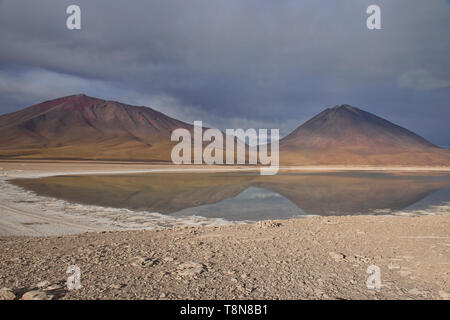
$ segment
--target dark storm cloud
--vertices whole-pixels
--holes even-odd
[[[147,105],[184,120],[202,119],[209,125],[218,127],[247,126],[280,127],[284,135],[326,107],[347,103],[377,114],[419,133],[438,144],[450,146],[450,37],[446,36],[450,28],[450,9],[444,0],[421,1],[401,0],[394,1],[360,0],[327,1],[299,0],[187,0],[118,1],[106,0],[38,1],[6,0],[0,4],[0,111],[4,113],[47,99],[79,92],[130,103]],[[68,31],[65,27],[65,9],[70,4],[79,4],[82,11],[82,31]],[[366,7],[371,4],[379,4],[382,10],[382,30],[370,31],[365,27]]]

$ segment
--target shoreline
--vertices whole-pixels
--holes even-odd
[[[0,160],[0,176],[7,178],[37,178],[62,175],[87,175],[120,174],[151,173],[176,173],[180,172],[199,173],[224,172],[259,172],[261,167],[237,166],[230,167],[214,165],[181,165],[165,164],[122,162],[88,161],[59,160],[51,161],[37,160],[15,161]],[[328,165],[324,166],[280,166],[279,171],[313,172],[366,171],[403,172],[450,172],[450,166],[365,166],[357,165],[353,166],[339,165]],[[66,167],[70,164],[70,169]]]
[[[197,216],[183,217],[173,217],[155,212],[132,210],[121,208],[106,207],[73,203],[60,199],[38,195],[10,183],[5,179],[0,179],[0,236],[14,236],[18,237],[29,236],[37,237],[73,235],[89,232],[120,231],[147,230],[192,226],[214,226],[236,224],[246,222],[233,222],[222,219],[206,218]]]

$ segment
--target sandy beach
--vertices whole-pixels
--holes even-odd
[[[170,218],[125,210],[81,205],[38,196],[7,183],[10,178],[34,178],[57,175],[170,172],[179,168],[161,164],[73,162],[63,161],[1,161],[0,198],[0,287],[9,288],[17,299],[30,290],[39,292],[40,298],[53,299],[331,299],[448,299],[450,290],[449,231],[450,207],[442,207],[434,215],[392,216],[314,217],[247,224],[231,224],[223,221],[197,217],[191,220]],[[357,170],[382,170],[388,172],[449,172],[450,168],[398,167],[301,167],[282,170],[326,171]],[[65,284],[68,265],[78,265],[82,273],[82,290],[67,290]],[[371,265],[379,266],[382,274],[381,290],[368,290],[366,269]],[[189,171],[258,170],[254,168],[189,167]]]

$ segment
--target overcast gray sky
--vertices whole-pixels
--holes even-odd
[[[376,114],[418,133],[436,144],[450,147],[450,1],[442,0],[221,0],[144,0],[123,1],[115,0],[0,0],[0,114],[11,112],[42,101],[77,93],[139,105],[146,105],[184,121],[203,120],[206,125],[223,129],[242,127],[280,128],[283,136],[325,108],[345,103]],[[66,27],[66,9],[71,3],[81,6],[82,31],[69,31]],[[381,7],[382,30],[367,30],[366,25],[366,7],[374,3]]]

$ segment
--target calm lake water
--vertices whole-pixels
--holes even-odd
[[[221,218],[231,221],[256,221],[266,219],[284,219],[309,215],[342,215],[385,214],[421,210],[432,213],[435,206],[441,206],[450,204],[450,175],[444,174],[425,175],[400,173],[342,172],[344,173],[280,173],[275,176],[263,176],[253,173],[159,173],[132,175],[62,176],[37,179],[18,179],[11,181],[17,185],[38,194],[83,204],[156,212],[167,215],[180,217],[193,215],[210,218]]]

